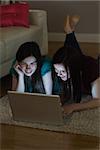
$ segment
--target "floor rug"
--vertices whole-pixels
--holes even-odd
[[[42,129],[54,131],[69,133],[73,133],[78,134],[88,135],[100,137],[100,116],[99,118],[100,112],[100,108],[90,109],[78,112],[74,112],[74,113],[68,116],[66,115],[64,119],[65,119],[65,125],[61,126],[50,125],[44,124],[34,123],[22,122],[14,121],[12,115],[11,109],[9,103],[8,97],[7,95],[1,98],[0,99],[0,123],[2,123],[14,125],[29,127],[37,128]]]

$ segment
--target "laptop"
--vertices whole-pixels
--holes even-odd
[[[37,93],[28,93],[26,92],[22,93],[14,91],[8,91],[8,97],[10,104],[13,116],[13,119],[17,121],[31,122],[35,123],[39,123],[51,125],[64,125],[63,110],[61,106],[60,99],[61,98],[57,95],[49,95]]]

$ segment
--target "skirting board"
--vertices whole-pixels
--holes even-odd
[[[83,42],[96,43],[100,43],[100,34],[94,34],[80,33],[76,33],[76,37],[79,42]],[[61,42],[59,41],[63,42],[65,38],[66,34],[64,33],[59,33],[49,32],[48,35],[48,40],[51,41],[58,41]]]

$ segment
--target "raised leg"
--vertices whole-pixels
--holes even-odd
[[[67,16],[66,21],[65,19],[65,23],[64,30],[66,34],[65,43],[64,41],[64,46],[66,46],[73,47],[73,48],[78,50],[78,51],[82,53],[78,42],[75,36],[74,29],[75,31],[75,27],[79,20],[79,15],[78,17],[74,16],[73,17]]]

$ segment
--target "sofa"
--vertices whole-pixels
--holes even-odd
[[[18,48],[22,43],[30,41],[34,41],[38,43],[40,48],[41,52],[42,55],[46,55],[48,52],[48,41],[47,24],[47,15],[46,11],[42,10],[29,10],[29,16],[30,26],[29,28],[17,26],[4,27],[0,27],[0,78],[8,74],[9,74],[9,70],[11,66],[12,62],[15,58],[16,52],[18,49]]]

